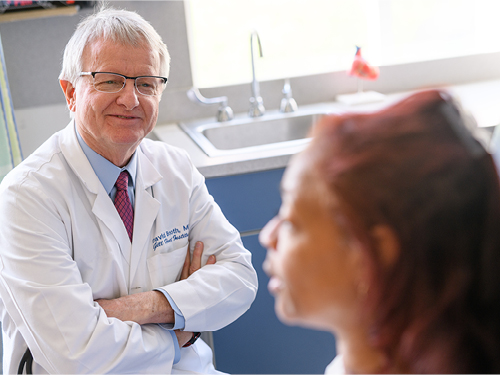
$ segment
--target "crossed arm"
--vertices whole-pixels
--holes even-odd
[[[175,316],[171,305],[162,293],[158,291],[149,291],[125,296],[114,299],[98,299],[96,301],[104,310],[109,319],[111,317],[126,321],[133,321],[139,324],[158,323],[174,323]],[[202,242],[196,242],[192,257],[188,250],[181,274],[181,280],[186,279],[192,274],[201,268],[201,259],[204,247]],[[179,342],[179,346],[183,346],[192,336],[192,332],[175,330]],[[213,254],[208,259],[206,265],[215,264],[216,260]]]

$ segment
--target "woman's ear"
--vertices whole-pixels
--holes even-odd
[[[376,226],[371,230],[371,234],[375,242],[378,255],[383,267],[390,267],[394,265],[400,254],[400,243],[398,238],[396,234],[390,226],[381,224]]]
[[[76,110],[76,92],[75,88],[72,84],[72,83],[66,80],[59,80],[60,84],[66,99],[68,107],[70,111],[75,112]]]

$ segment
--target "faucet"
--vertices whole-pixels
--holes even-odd
[[[290,82],[291,81],[287,78],[286,77],[284,86],[282,90],[283,96],[283,97],[280,104],[280,111],[284,113],[293,112],[297,110],[297,104],[293,97],[292,96],[292,92]]]
[[[256,78],[255,73],[254,54],[253,41],[256,36],[258,44],[260,57],[263,57],[261,44],[259,36],[257,32],[253,31],[250,38],[251,53],[252,75],[252,96],[250,99],[250,104],[249,117],[255,117],[262,116],[265,111],[262,98],[260,95],[260,90],[259,83]]]
[[[198,88],[193,87],[188,90],[187,94],[189,99],[194,102],[205,105],[219,104],[218,112],[216,117],[218,122],[230,121],[234,117],[232,109],[228,105],[228,98],[225,96],[213,98],[206,98],[202,96],[198,89]]]

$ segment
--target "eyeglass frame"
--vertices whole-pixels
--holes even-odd
[[[137,78],[158,78],[163,80],[163,84],[166,85],[168,79],[167,77],[147,75],[138,76],[134,77],[130,77],[125,75],[113,72],[105,72],[96,71],[92,72],[80,72],[79,76],[92,76],[93,80],[93,85],[96,90],[97,91],[105,93],[109,93],[111,94],[120,92],[125,86],[126,84],[126,80],[129,79],[133,79],[134,81],[134,86],[138,93],[145,96],[160,96],[158,95],[150,95],[142,93],[137,87],[137,86],[136,82]],[[98,74],[96,73],[111,74],[123,77],[126,79],[122,87],[118,91],[114,92],[101,91],[96,88],[95,85],[95,74]]]

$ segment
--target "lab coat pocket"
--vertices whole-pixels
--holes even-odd
[[[151,282],[153,288],[163,287],[164,286],[172,283],[180,279],[182,269],[188,249],[187,243],[185,246],[170,252],[157,254],[147,260],[147,264]]]

